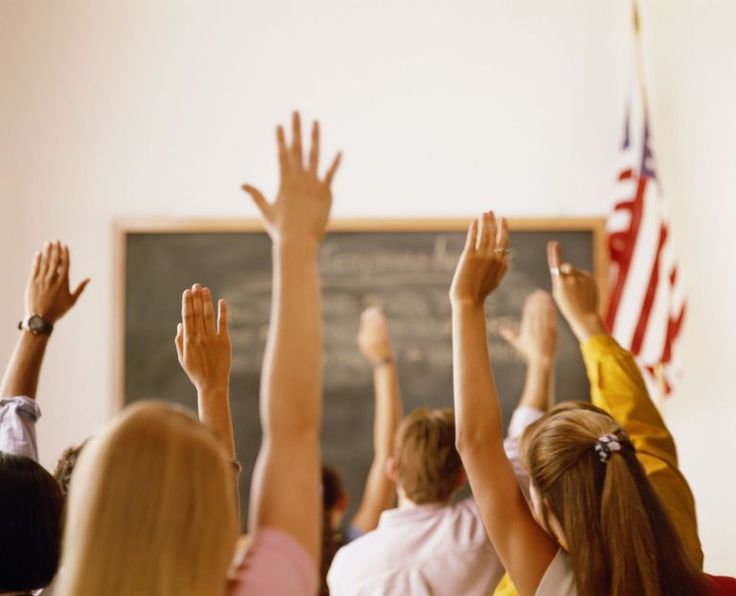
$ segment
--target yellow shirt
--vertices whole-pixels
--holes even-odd
[[[636,449],[637,455],[653,487],[679,534],[686,552],[693,562],[702,570],[703,554],[697,531],[695,503],[689,485],[679,469],[675,444],[673,439],[658,411],[650,398],[639,368],[630,352],[625,350],[609,335],[596,335],[580,345],[591,387],[592,403],[604,410],[616,419],[629,436]],[[495,596],[514,596],[518,593],[506,574],[496,589]]]
[[[679,469],[676,448],[673,438],[650,397],[638,366],[630,353],[619,346],[613,338],[607,335],[599,335],[590,338],[580,346],[591,386],[592,403],[607,412],[618,421],[629,436],[636,449],[637,455],[653,487],[679,534],[686,552],[693,562],[702,570],[703,554],[697,531],[695,503],[690,487]]]

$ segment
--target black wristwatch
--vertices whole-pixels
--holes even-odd
[[[39,335],[40,334],[50,336],[53,330],[53,325],[39,316],[34,314],[30,316],[18,323],[18,329],[23,330],[24,329],[35,335]]]

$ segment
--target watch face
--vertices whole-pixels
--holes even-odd
[[[29,318],[28,323],[28,327],[30,331],[35,332],[43,332],[46,326],[44,321],[40,316],[34,315]]]

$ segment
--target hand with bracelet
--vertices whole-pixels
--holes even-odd
[[[35,253],[25,291],[25,312],[23,318],[18,325],[21,333],[8,365],[0,387],[0,397],[25,396],[35,399],[40,372],[47,343],[56,323],[75,305],[90,280],[86,278],[71,292],[69,282],[70,256],[68,247],[60,242],[47,242],[43,250]]]

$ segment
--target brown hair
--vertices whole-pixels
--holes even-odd
[[[87,439],[80,444],[65,449],[59,459],[53,474],[59,485],[62,495],[66,499],[71,481],[71,477],[77,462],[79,456],[87,441]]]
[[[322,472],[323,521],[322,527],[323,533],[322,546],[320,595],[329,596],[329,590],[327,582],[327,575],[335,555],[343,543],[341,535],[332,528],[332,511],[345,494],[343,482],[338,471],[327,465],[322,465]]]
[[[456,487],[457,477],[462,468],[461,460],[455,446],[455,434],[454,413],[450,408],[440,409],[420,408],[407,415],[401,423],[397,431],[394,456],[399,484],[408,498],[416,504],[443,502],[451,497]]]
[[[637,458],[633,445],[614,419],[594,408],[566,407],[554,410],[529,427],[522,438],[522,458],[532,483],[560,523],[564,533],[578,591],[581,596],[640,594],[644,596],[710,593],[702,575],[687,558],[681,542]],[[612,452],[604,463],[595,449],[597,438],[612,433],[619,439],[621,450]]]

